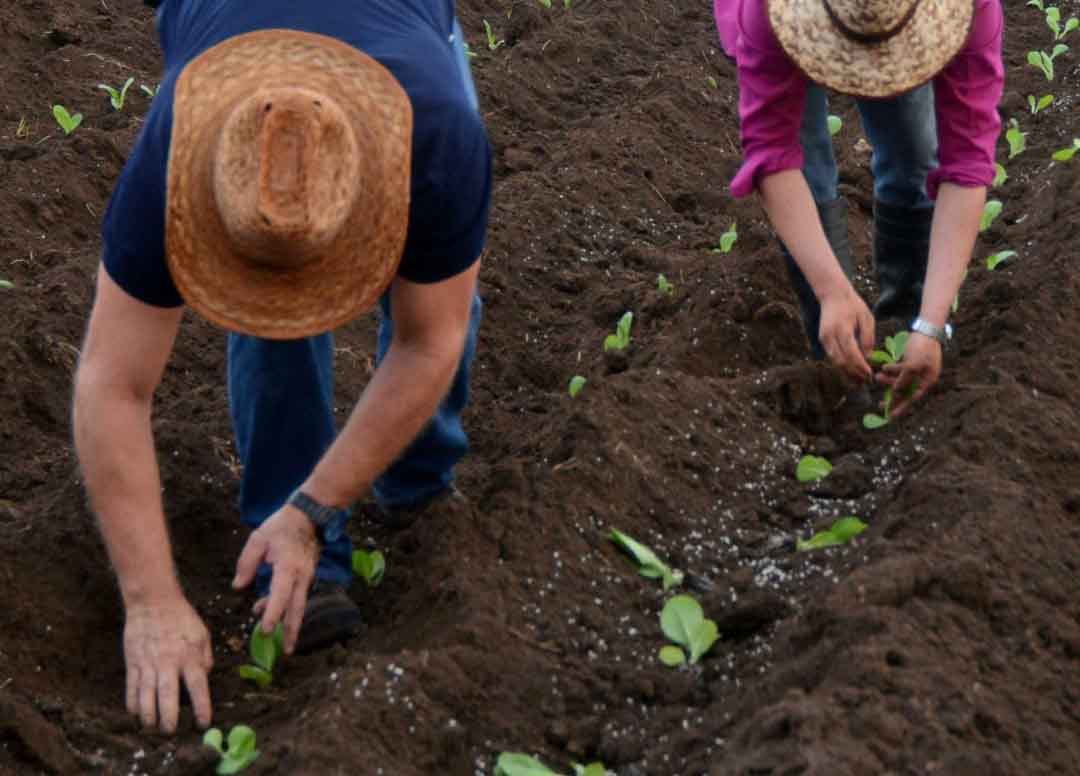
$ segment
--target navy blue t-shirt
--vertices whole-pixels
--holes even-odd
[[[110,277],[128,293],[145,303],[166,307],[182,305],[165,260],[164,222],[168,155],[172,121],[172,100],[176,80],[186,63],[210,47],[238,34],[269,28],[285,28],[327,35],[348,43],[377,60],[391,72],[411,99],[414,120],[409,227],[398,275],[417,283],[439,282],[469,268],[479,256],[484,243],[491,190],[491,151],[483,123],[473,103],[466,67],[453,42],[454,15],[453,0],[318,0],[314,2],[279,0],[165,0],[157,14],[166,70],[138,139],[115,186],[102,224],[103,260]]]

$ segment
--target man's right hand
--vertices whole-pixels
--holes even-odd
[[[144,727],[159,726],[162,732],[170,734],[176,731],[179,714],[180,681],[184,681],[193,704],[197,723],[204,728],[211,723],[212,709],[207,676],[213,664],[210,635],[198,614],[182,595],[178,594],[161,602],[128,604],[124,636],[124,651],[127,670],[126,685],[126,702],[128,711],[139,716]]]
[[[875,341],[875,319],[866,304],[850,285],[846,284],[842,289],[821,299],[821,318],[819,336],[822,344],[832,363],[844,373],[852,382],[865,384],[872,379],[873,371],[867,360]]]

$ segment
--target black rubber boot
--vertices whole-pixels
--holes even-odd
[[[875,201],[873,256],[879,287],[879,298],[873,310],[876,320],[901,319],[905,327],[917,316],[921,304],[924,283],[927,270],[933,209],[898,207]]]
[[[785,246],[781,245],[790,279],[798,300],[802,318],[810,346],[811,356],[816,360],[823,360],[826,355],[819,338],[821,310],[820,305],[812,288],[792,256]],[[850,280],[853,276],[853,261],[848,234],[846,202],[840,197],[828,203],[818,205],[818,213],[828,242],[840,264],[844,273]]]

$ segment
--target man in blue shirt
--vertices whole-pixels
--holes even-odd
[[[264,632],[284,623],[286,652],[314,648],[354,633],[360,614],[344,591],[351,579],[351,544],[342,529],[350,507],[369,489],[384,509],[416,509],[451,492],[452,469],[468,447],[461,423],[481,308],[476,286],[490,203],[491,153],[450,0],[323,0],[317,4],[280,0],[164,0],[156,13],[166,71],[143,128],[117,183],[102,223],[103,261],[76,381],[74,407],[76,445],[87,488],[124,596],[127,707],[148,725],[173,733],[178,722],[180,682],[187,686],[199,725],[212,721],[207,676],[213,662],[209,634],[176,578],[162,502],[150,421],[151,401],[174,343],[184,303],[228,328],[228,396],[243,472],[240,496],[241,518],[254,529],[239,559],[234,587],[255,583]],[[355,208],[345,219],[359,240],[369,231],[393,249],[378,295],[381,315],[375,372],[341,434],[335,435],[332,401],[332,335],[327,331],[292,338],[306,292],[297,285],[295,322],[288,295],[275,299],[274,315],[241,320],[235,309],[207,304],[178,255],[206,264],[204,284],[214,285],[214,272],[205,255],[216,220],[186,216],[178,204],[194,197],[186,189],[213,188],[222,221],[230,223],[229,197],[279,198],[287,215],[297,202],[280,192],[295,183],[336,192],[355,183],[336,173],[313,177],[291,119],[249,147],[240,141],[217,156],[260,157],[268,167],[250,180],[220,162],[179,169],[194,150],[188,134],[210,119],[181,107],[192,101],[193,70],[216,53],[260,30],[287,30],[329,37],[379,64],[411,110],[412,130],[403,136],[400,242],[381,238],[394,231],[393,218]],[[314,131],[356,135],[354,166],[377,168],[376,151],[363,112],[345,100],[335,120],[316,94],[317,117],[301,116]],[[240,308],[261,303],[257,283],[239,288],[223,268],[220,291]],[[326,295],[355,308],[358,297],[320,279]],[[338,218],[338,210],[311,206],[316,221]],[[370,176],[357,197],[369,197],[384,176]],[[258,79],[259,67],[241,73],[225,69],[230,79]],[[247,267],[245,276],[275,278],[273,269]],[[214,82],[199,82],[205,102],[214,102]],[[373,103],[363,109],[373,116],[394,113]],[[308,298],[305,313],[318,320],[321,311]],[[330,87],[323,93],[330,104],[343,96]],[[280,83],[254,84],[270,95]],[[296,236],[289,232],[282,245],[301,245]],[[265,225],[244,222],[257,232]]]

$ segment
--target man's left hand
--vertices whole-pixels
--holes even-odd
[[[890,418],[896,418],[906,413],[914,403],[921,399],[940,377],[943,357],[941,344],[933,338],[913,332],[908,340],[902,360],[898,363],[885,365],[876,377],[877,381],[892,388],[894,397]]]
[[[294,651],[301,627],[309,589],[313,579],[319,553],[314,526],[304,514],[292,506],[286,505],[266,520],[250,536],[238,560],[233,587],[239,589],[248,586],[254,578],[260,564],[265,562],[272,567],[271,591],[262,612],[260,627],[264,633],[272,633],[280,621],[284,623],[284,649],[288,655]]]

